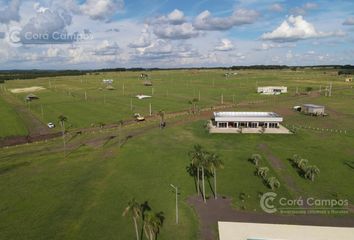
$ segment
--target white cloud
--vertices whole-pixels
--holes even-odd
[[[167,39],[187,39],[197,37],[199,34],[199,32],[195,30],[191,23],[184,23],[180,25],[166,25],[162,27],[158,25],[155,25],[153,31],[157,37]]]
[[[72,21],[72,16],[65,11],[51,11],[45,8],[38,8],[42,11],[37,11],[36,16],[30,19],[28,23],[23,26],[21,33],[21,39],[22,43],[29,44],[34,44],[57,43],[72,42],[73,40],[67,32],[66,27],[70,25]]]
[[[168,21],[172,24],[183,24],[181,23],[185,22],[185,17],[183,12],[177,9],[176,9],[170,13],[167,17]]]
[[[305,15],[309,10],[313,10],[319,7],[318,4],[309,2],[307,3],[306,3],[300,7],[296,7],[290,10],[291,14],[296,15]]]
[[[296,41],[306,39],[314,38],[318,38],[343,35],[343,32],[334,33],[328,32],[327,33],[316,30],[314,26],[310,23],[303,19],[302,16],[293,17],[295,16],[290,16],[277,28],[273,32],[264,33],[261,38],[264,40],[268,40],[284,42]]]
[[[222,39],[218,46],[215,47],[215,50],[218,51],[230,51],[234,49],[234,46],[232,42],[228,39]]]
[[[220,31],[227,30],[233,28],[231,27],[237,26],[254,23],[259,16],[258,12],[254,10],[242,9],[236,9],[231,16],[225,17],[213,17],[209,11],[205,11],[199,14],[196,18],[194,22],[194,27],[199,30]]]
[[[124,8],[124,0],[87,0],[85,3],[80,6],[80,8],[83,14],[87,15],[93,19],[100,20],[106,20],[110,18],[116,13],[123,10]]]
[[[21,1],[19,0],[13,0],[9,2],[8,5],[2,8],[0,8],[0,23],[8,24],[11,21],[19,21],[20,19],[19,12]]]
[[[354,17],[352,16],[348,17],[343,23],[343,25],[354,25]]]
[[[139,39],[132,42],[128,44],[128,47],[133,48],[145,48],[151,45],[151,39],[152,39],[151,35],[149,31],[149,28],[146,24],[144,28],[142,31],[141,35]]]
[[[276,12],[280,12],[284,11],[284,9],[283,5],[279,4],[280,3],[276,3],[270,6],[270,10]]]

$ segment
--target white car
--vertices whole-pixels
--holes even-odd
[[[51,122],[47,124],[48,128],[52,129],[55,128],[55,124],[54,124]]]

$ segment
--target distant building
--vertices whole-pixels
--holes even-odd
[[[209,127],[211,133],[268,133],[289,133],[289,131],[285,128],[280,125],[283,121],[282,117],[276,113],[272,112],[215,112],[210,126]]]
[[[113,80],[111,79],[104,79],[102,82],[105,84],[113,84]]]
[[[320,105],[310,104],[303,104],[301,110],[303,113],[311,115],[317,115],[315,116],[321,115],[325,115],[325,107]]]
[[[278,95],[283,93],[287,93],[287,87],[283,86],[267,86],[263,87],[258,87],[257,89],[257,93],[268,95]]]

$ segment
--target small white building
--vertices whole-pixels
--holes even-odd
[[[272,112],[214,112],[214,116],[209,127],[211,133],[291,133],[287,129],[282,126],[283,118],[276,113]]]
[[[101,81],[104,83],[102,84],[113,84],[113,79],[105,79]]]
[[[325,107],[320,105],[310,104],[303,104],[301,111],[306,114],[313,115],[325,115]]]
[[[267,86],[263,87],[258,87],[257,89],[257,93],[268,95],[278,95],[283,93],[287,93],[287,87],[283,86]]]

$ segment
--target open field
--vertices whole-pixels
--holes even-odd
[[[13,108],[6,102],[0,97],[0,107],[1,105],[0,112],[0,117],[1,115],[0,122],[0,138],[3,137],[10,136],[25,135],[27,134],[27,130],[23,122],[23,121]]]
[[[276,111],[285,118],[284,124],[296,132],[291,135],[208,134],[204,127],[208,116],[184,116],[174,119],[167,119],[167,128],[163,130],[156,128],[158,120],[134,126],[124,126],[122,134],[117,128],[85,133],[78,137],[70,132],[67,138],[68,156],[64,159],[62,139],[56,139],[46,142],[0,149],[0,239],[134,239],[133,219],[122,217],[122,211],[133,196],[140,202],[147,201],[154,211],[164,211],[165,221],[158,239],[198,239],[198,218],[193,208],[185,201],[195,193],[193,178],[188,175],[186,168],[190,161],[187,154],[195,144],[201,144],[205,149],[218,153],[226,166],[218,172],[218,191],[220,195],[232,198],[232,206],[237,210],[262,213],[259,204],[259,195],[270,191],[254,173],[256,167],[247,160],[254,153],[259,153],[264,158],[259,165],[270,167],[270,176],[276,176],[282,185],[275,192],[280,196],[289,198],[306,197],[348,199],[350,204],[354,205],[354,196],[352,188],[354,184],[353,169],[346,162],[354,160],[354,112],[352,83],[345,83],[330,70],[296,72],[290,71],[240,71],[238,75],[225,80],[222,71],[162,71],[150,73],[154,84],[154,94],[151,100],[155,114],[160,108],[172,112],[189,109],[188,100],[201,95],[200,107],[207,107],[220,104],[222,93],[225,103],[240,103],[232,111]],[[88,127],[97,122],[114,123],[121,119],[130,119],[133,112],[148,114],[150,100],[144,101],[133,100],[134,110],[130,108],[131,97],[139,93],[151,95],[152,87],[144,87],[138,77],[139,73],[129,72],[125,73],[108,73],[83,77],[68,77],[48,79],[9,81],[5,84],[7,89],[42,86],[48,89],[34,93],[41,98],[28,106],[33,114],[44,122],[55,121],[60,113],[67,116],[72,129]],[[310,161],[310,165],[317,165],[321,172],[313,183],[300,176],[288,159],[297,153]],[[325,104],[329,117],[310,117],[291,110],[292,106],[304,103]],[[290,93],[279,96],[260,96],[255,93],[256,85],[287,85]],[[318,90],[326,85],[333,80],[333,97],[325,97],[323,93],[314,92],[308,95],[293,96],[296,90],[303,91],[308,87]],[[180,225],[176,226],[174,222],[174,194],[171,190],[169,183],[177,185],[180,189]],[[102,78],[114,78],[115,91],[100,90]],[[0,96],[9,100],[15,96],[20,104],[26,94],[13,94],[3,90]],[[125,136],[133,136],[119,149],[117,137],[119,133]],[[206,188],[208,197],[213,197],[208,182]],[[89,98],[85,102],[85,90]],[[122,90],[123,82],[125,89],[124,97]],[[341,216],[329,215],[335,219]],[[8,116],[16,116],[13,111]],[[44,111],[42,119],[41,104]],[[21,126],[21,121],[15,124]]]
[[[346,87],[353,85],[344,82],[342,77],[338,77],[334,71],[313,70],[301,71],[278,70],[258,71],[239,71],[238,75],[227,78],[223,75],[224,71],[218,70],[189,70],[187,71],[156,71],[148,72],[154,85],[150,87],[143,86],[143,82],[139,77],[140,72],[103,73],[99,75],[74,76],[70,77],[41,78],[33,80],[23,80],[7,81],[4,86],[7,90],[19,88],[42,87],[47,89],[34,93],[41,98],[27,106],[36,116],[44,122],[56,122],[59,115],[63,114],[68,117],[70,128],[82,128],[91,126],[98,123],[115,123],[123,119],[131,119],[133,113],[137,112],[148,116],[151,102],[153,113],[157,113],[161,108],[170,113],[191,108],[187,101],[200,97],[199,107],[209,107],[222,103],[229,103],[255,100],[260,101],[264,100],[276,103],[287,99],[297,91],[302,92],[308,87],[312,87],[314,91],[325,88],[332,80],[334,89]],[[281,96],[260,96],[256,94],[256,87],[265,85],[283,85],[288,86],[289,94]],[[113,86],[116,90],[106,90],[102,79],[114,79]],[[22,93],[14,94],[7,91],[3,95],[11,94],[24,104],[24,98],[29,93]],[[152,99],[139,100],[134,97],[138,94],[152,95]],[[352,90],[347,90],[347,94],[352,94]]]

